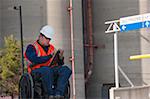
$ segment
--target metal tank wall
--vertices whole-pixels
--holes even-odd
[[[1,0],[2,4],[1,2],[2,9],[2,13],[1,11],[2,15],[1,17],[2,21],[1,27],[2,31],[2,37],[12,34],[15,34],[13,35],[19,37],[19,35],[18,35],[20,31],[19,31],[18,27],[19,29],[19,13],[16,12],[18,11],[13,10],[13,6],[17,3],[12,0]]]
[[[149,54],[150,52],[149,48],[150,50],[150,34],[149,33],[150,29],[148,28],[145,29],[141,29],[140,32],[140,33],[142,37],[140,38],[141,48],[141,54]],[[150,63],[149,59],[142,59],[141,62],[142,72],[143,84],[150,84],[150,69],[149,65]],[[150,13],[150,8],[149,10],[150,2],[149,0],[139,0],[139,6],[140,12],[139,10],[140,14],[146,13]]]
[[[105,90],[103,89],[102,91],[103,84],[107,84],[107,85],[115,83],[114,78],[114,59],[113,38],[113,34],[105,34],[106,29],[109,27],[105,25],[106,20],[107,21],[115,20],[119,20],[119,18],[133,15],[137,15],[140,14],[139,0],[93,0],[92,4],[93,10],[93,27],[94,45],[95,45],[99,46],[97,47],[99,48],[94,50],[94,62],[93,73],[88,83],[87,92],[86,94],[88,99],[105,99],[106,97],[104,98],[104,94],[102,94],[104,91],[107,92],[105,88]],[[140,30],[134,30],[136,31],[131,31],[122,33],[118,33],[118,47],[119,61],[119,65],[133,83],[135,85],[142,85],[143,83],[143,71],[142,73],[143,68],[140,60],[133,61],[129,61],[129,57],[130,55],[141,54],[141,39],[143,39],[140,34]],[[130,86],[128,82],[125,79],[119,71],[120,85],[121,86]],[[101,48],[102,43],[103,45],[104,43],[105,47],[106,48]],[[141,0],[141,2],[145,2],[143,1]],[[147,68],[148,74],[149,72]]]
[[[82,17],[82,0],[73,0],[73,19],[74,25],[73,23],[74,27],[74,40],[75,56],[75,70],[76,86],[76,99],[85,99],[85,86],[84,71],[84,63],[83,56],[84,58],[83,54],[84,56],[83,47],[83,27],[82,23],[83,25],[82,20],[83,20]]]
[[[0,1],[0,31],[1,33],[1,29],[2,19],[1,21],[2,13],[2,1]]]
[[[65,55],[65,62],[71,69],[71,63],[69,60],[71,56],[71,51],[70,28],[69,13],[67,9],[69,6],[69,0],[1,0],[3,1],[2,6],[2,15],[3,13],[2,20],[2,29],[3,37],[10,34],[14,34],[15,37],[19,40],[20,40],[20,28],[19,11],[13,9],[14,6],[18,6],[21,5],[22,9],[23,32],[24,42],[24,50],[26,46],[26,45],[36,40],[39,33],[40,27],[47,24],[52,26],[53,27],[55,31],[54,38],[53,37],[52,42],[56,47],[57,48],[61,48],[65,50],[64,57]],[[75,64],[76,92],[76,98],[79,99],[83,99],[85,98],[84,77],[84,73],[83,52],[83,46],[82,25],[82,9],[81,4],[82,6],[81,0],[73,0],[73,18],[74,24],[73,22],[74,28],[74,37],[75,57]],[[71,85],[72,83],[72,76],[70,79]]]
[[[39,32],[41,28],[41,26],[46,25],[47,23],[47,15],[46,10],[47,4],[46,6],[47,1],[45,0],[22,0],[20,3],[22,7],[22,11],[23,27],[23,33],[25,40],[24,38],[25,43],[30,44],[28,43],[33,43],[37,38],[39,34]],[[26,47],[26,44],[25,45]]]
[[[66,63],[70,63],[69,61],[69,57],[71,57],[71,53],[70,38],[70,24],[69,13],[67,10],[67,9],[69,6],[69,0],[48,0],[47,5],[47,20],[48,24],[52,25],[54,27],[55,31],[54,39],[53,43],[58,47],[56,48],[61,48],[65,49]],[[85,95],[84,90],[85,92],[84,83],[84,71],[83,54],[83,44],[82,27],[82,9],[81,5],[82,5],[80,0],[73,0],[73,21],[74,31],[74,35],[75,59],[75,67],[76,89],[76,98],[79,99],[84,99]],[[70,66],[71,68],[71,63]]]
[[[43,16],[45,13],[46,12],[44,8],[46,4],[46,1],[44,0],[40,1],[42,0],[2,0],[2,27],[1,25],[3,36],[6,36],[12,34],[19,40],[20,40],[20,23],[19,14],[19,10],[17,10],[13,9],[15,5],[17,8],[20,4],[22,8],[22,13],[23,31],[24,43],[26,47],[26,43],[33,42],[35,40],[39,33],[38,33],[40,29],[41,26],[46,24],[46,18]]]
[[[0,1],[0,48],[2,45],[2,33],[1,35],[2,29],[1,31],[2,27],[1,29],[2,19],[1,21],[2,13],[2,1]]]

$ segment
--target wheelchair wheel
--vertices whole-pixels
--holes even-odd
[[[66,99],[70,99],[70,85],[69,80],[65,90],[64,97]]]
[[[21,77],[19,83],[19,99],[33,99],[34,95],[33,81],[33,80],[30,74],[28,73],[24,73]]]

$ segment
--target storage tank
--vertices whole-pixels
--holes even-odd
[[[0,1],[0,48],[2,45],[2,33],[1,35],[2,29],[1,31],[2,27],[1,29],[2,25],[1,27],[2,21],[1,19],[2,15],[2,1]]]

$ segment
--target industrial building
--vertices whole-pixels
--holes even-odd
[[[142,14],[150,12],[149,6],[150,2],[149,0],[72,0],[72,7],[70,7],[70,0],[0,0],[0,47],[3,47],[4,39],[5,36],[12,34],[20,41],[20,24],[19,11],[13,8],[14,6],[19,7],[17,6],[22,6],[22,14],[24,49],[26,48],[27,44],[34,42],[39,33],[40,27],[46,24],[50,25],[54,28],[55,34],[52,42],[57,48],[61,48],[65,50],[65,63],[69,65],[71,69],[72,68],[70,60],[72,50],[71,47],[72,43],[74,44],[74,49],[75,77],[75,91],[76,99],[107,99],[107,96],[104,95],[105,91],[107,93],[109,86],[114,86],[115,84],[114,49],[114,44],[113,33],[107,34],[105,32],[107,28],[105,24],[106,21],[119,20],[120,18],[130,16]],[[129,58],[131,55],[150,54],[150,39],[149,28],[143,28],[145,29],[136,30],[125,32],[118,32],[118,61],[119,65],[124,72],[131,81],[134,86],[141,86],[150,84],[150,63],[149,59],[144,59],[140,60],[130,61]],[[122,87],[130,87],[130,85],[121,73],[119,71],[119,85]],[[70,11],[72,11],[73,22],[69,22],[71,17]],[[71,36],[71,29],[73,29],[73,42]],[[72,24],[73,28],[70,28]],[[72,78],[69,79],[72,81]]]

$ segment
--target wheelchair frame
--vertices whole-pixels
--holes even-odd
[[[21,77],[19,83],[19,99],[34,99],[34,85],[33,76],[32,78],[31,74],[27,73],[24,73]],[[70,84],[68,80],[68,84],[65,90],[64,97],[64,99],[70,99]],[[42,96],[40,96],[44,98],[42,99],[46,99]]]

